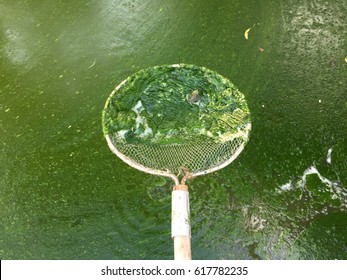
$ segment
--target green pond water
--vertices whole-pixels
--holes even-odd
[[[69,1],[0,0],[0,259],[173,259],[171,234],[171,180],[139,172],[126,165],[109,150],[102,133],[101,114],[107,98],[116,85],[139,70],[157,65],[183,63],[207,67],[226,77],[245,95],[252,117],[252,131],[246,148],[231,165],[217,172],[188,181],[190,189],[193,259],[347,259],[347,161],[346,32],[346,6],[344,0],[260,1],[200,1],[113,1],[109,0]],[[243,35],[249,27],[248,39]]]

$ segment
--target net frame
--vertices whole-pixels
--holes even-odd
[[[176,185],[183,184],[184,186],[186,179],[192,179],[199,176],[214,172],[223,168],[227,166],[235,160],[240,154],[243,150],[245,146],[248,141],[248,133],[251,129],[251,125],[250,121],[245,127],[244,130],[248,132],[246,136],[247,140],[242,142],[233,152],[229,158],[219,164],[201,171],[193,172],[192,173],[188,172],[184,175],[181,181],[179,180],[179,176],[171,172],[153,168],[150,168],[134,160],[130,157],[125,154],[113,144],[112,137],[109,133],[105,135],[106,140],[109,147],[112,152],[125,163],[134,168],[143,172],[159,176],[164,176],[170,178],[174,181]],[[106,109],[111,99],[116,93],[127,81],[126,79],[116,86],[116,87],[112,92],[107,101],[105,107]],[[183,67],[179,64],[175,64],[170,67]]]

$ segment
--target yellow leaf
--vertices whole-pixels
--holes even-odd
[[[347,57],[345,57],[345,61],[347,64]]]
[[[249,28],[244,32],[244,36],[247,41],[248,39],[248,35],[249,31],[253,28]]]

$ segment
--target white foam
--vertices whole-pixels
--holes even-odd
[[[320,173],[314,165],[312,165],[304,171],[303,175],[299,181],[298,180],[297,186],[303,189],[304,189],[306,184],[307,178],[307,176],[312,174],[316,174],[321,181],[323,183],[327,185],[332,193],[339,193],[342,191],[341,188],[339,188],[337,183],[331,181],[320,174]],[[281,191],[287,191],[292,189],[295,187],[291,181],[289,181],[289,182],[279,187]],[[328,151],[326,161],[329,165],[332,161],[332,149],[331,147]]]
[[[329,185],[332,185],[332,182],[321,175],[315,166],[311,166],[307,169],[306,169],[303,175],[301,180],[299,182],[299,186],[304,189],[307,181],[307,175],[316,174],[317,174],[321,181]]]
[[[331,192],[331,199],[340,199],[343,207],[347,207],[347,200],[346,202],[347,193],[341,186],[340,188],[339,182],[335,182],[330,180],[322,175],[314,165],[312,165],[306,169],[301,177],[298,181],[294,183],[291,181],[279,187],[279,192],[291,191],[296,188],[300,188],[307,192],[312,192],[306,188],[307,176],[312,175],[317,175],[320,181],[325,184],[325,191]],[[327,161],[331,165],[331,158],[332,148],[330,148],[328,152]]]
[[[294,184],[293,186],[292,181],[289,181],[289,182],[279,187],[282,191],[288,191],[293,189],[294,188]]]

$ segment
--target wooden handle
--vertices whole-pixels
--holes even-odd
[[[190,237],[186,236],[175,236],[174,239],[174,259],[177,260],[190,260],[192,259],[191,254],[191,246]]]
[[[190,218],[189,194],[188,190],[188,186],[184,185],[178,185],[173,188],[172,197],[172,237],[174,240],[174,260],[191,260],[191,246],[190,241],[191,237]]]

